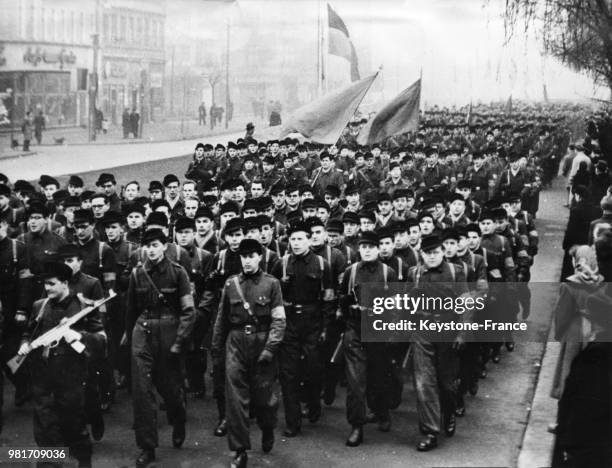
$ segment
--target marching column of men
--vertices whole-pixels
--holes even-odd
[[[96,183],[98,192],[86,190],[82,179],[73,175],[64,189],[54,177],[41,176],[38,190],[28,181],[0,182],[0,295],[2,307],[2,353],[6,361],[37,336],[84,304],[118,293],[114,298],[64,336],[66,344],[84,337],[86,354],[42,352],[14,374],[4,371],[15,386],[15,404],[35,400],[35,439],[41,446],[71,445],[82,467],[92,462],[87,424],[95,441],[104,437],[103,412],[107,411],[118,391],[129,386],[133,402],[136,445],[141,449],[135,464],[142,468],[155,460],[158,445],[156,393],[161,396],[172,431],[172,446],[181,448],[186,436],[186,393],[200,399],[206,395],[207,370],[212,372],[212,393],[217,405],[216,436],[227,436],[234,466],[246,466],[250,444],[248,422],[253,415],[262,431],[262,449],[266,453],[273,449],[278,403],[283,402],[285,437],[299,436],[305,418],[314,425],[322,416],[324,405],[334,404],[338,384],[346,385],[347,447],[363,444],[365,425],[375,421],[380,432],[390,432],[393,410],[399,406],[407,367],[413,370],[420,440],[414,442],[420,452],[436,448],[442,431],[450,438],[467,410],[465,395],[478,393],[478,380],[486,377],[489,361],[500,363],[502,343],[477,343],[462,334],[451,334],[442,342],[421,335],[402,345],[362,341],[361,317],[369,311],[362,294],[364,284],[404,283],[408,291],[450,297],[481,296],[488,304],[481,316],[464,316],[464,321],[480,320],[498,309],[497,320],[527,319],[530,310],[529,271],[539,244],[535,224],[542,160],[553,156],[544,149],[562,150],[564,112],[561,118],[551,116],[518,126],[492,121],[474,128],[441,121],[434,113],[420,132],[394,149],[387,146],[358,147],[350,143],[331,147],[291,140],[260,142],[251,139],[216,147],[198,144],[184,181],[170,173],[148,184],[149,196],[140,193],[140,182],[130,180],[121,191],[113,174],[102,173]],[[84,386],[63,398],[60,390],[43,408],[41,398],[61,384],[54,376],[34,372],[47,360],[60,367],[64,359],[76,372],[66,384]],[[517,139],[532,141],[541,128],[555,145],[538,145],[538,155],[516,146]],[[37,418],[51,411],[62,413],[73,407],[76,412],[58,429]],[[506,351],[514,350],[513,337],[504,336]],[[443,323],[450,317],[436,316],[430,319]]]

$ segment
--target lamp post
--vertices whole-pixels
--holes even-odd
[[[98,67],[99,45],[99,34],[97,33],[92,34],[93,50],[93,65],[92,72],[90,76],[89,97],[89,141],[96,141],[96,105],[98,89]]]

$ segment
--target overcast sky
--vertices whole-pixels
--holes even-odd
[[[360,57],[360,68],[362,76],[373,72],[382,65],[380,94],[376,98],[387,100],[416,80],[422,69],[423,83],[422,101],[427,104],[450,104],[463,105],[471,101],[516,98],[542,99],[544,83],[551,99],[573,99],[609,96],[609,91],[594,88],[591,78],[572,72],[553,59],[542,56],[540,44],[535,36],[527,38],[518,35],[505,46],[502,13],[503,0],[330,0],[331,7],[343,18]],[[230,7],[233,24],[245,34],[236,33],[232,42],[233,47],[245,47],[254,36],[243,32],[257,28],[268,30],[277,29],[294,32],[292,41],[312,44],[313,57],[316,57],[316,27],[319,8],[325,22],[326,0],[239,0]],[[177,18],[197,17],[207,26],[202,28],[202,34],[212,34],[219,22],[205,15],[211,2],[194,0],[181,0],[194,7],[192,15],[182,9],[175,9],[169,4],[169,28]],[[341,58],[332,57],[328,59],[329,72],[348,76],[348,64]]]

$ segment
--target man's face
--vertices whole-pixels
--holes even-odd
[[[287,203],[292,209],[296,209],[300,202],[300,200],[299,191],[295,190],[297,191],[290,192],[287,196]]]
[[[340,199],[328,193],[324,195],[325,202],[326,201],[329,205],[331,209],[335,208],[338,204],[339,200]]]
[[[489,219],[484,219],[479,222],[479,224],[481,231],[483,235],[488,235],[493,233],[496,227],[496,225],[493,220]]]
[[[71,197],[72,196],[80,196],[84,190],[84,188],[83,187],[79,187],[72,185],[68,185],[67,189]]]
[[[274,206],[281,207],[285,202],[285,193],[284,191],[271,196]]]
[[[109,206],[103,198],[92,198],[91,208],[95,218],[99,219],[103,217],[105,212],[109,210]]]
[[[304,219],[308,219],[316,216],[317,212],[316,208],[312,207],[309,207],[302,210],[302,214]]]
[[[375,160],[373,159],[375,158],[367,158],[365,161],[366,167],[369,169],[373,168]]]
[[[356,235],[358,231],[359,225],[356,224],[351,222],[349,223],[345,222],[344,225],[344,234],[347,236],[352,237]]]
[[[346,195],[346,198],[348,205],[353,206],[358,206],[360,202],[360,196],[358,192],[357,192]]]
[[[269,217],[267,218],[273,219],[275,214],[275,210],[274,206],[268,206],[263,210],[263,214],[264,214]]]
[[[163,197],[162,191],[158,189],[154,189],[149,191],[149,197],[151,201],[162,199]]]
[[[365,164],[365,160],[363,156],[360,156],[355,159],[356,166],[359,168],[364,167]]]
[[[221,158],[224,155],[225,151],[223,148],[218,148],[215,150],[215,154],[217,158]]]
[[[195,220],[195,224],[197,233],[201,236],[206,235],[212,228],[213,224],[211,219],[204,217],[200,217]]]
[[[176,240],[179,246],[184,247],[188,247],[192,245],[194,240],[195,234],[194,230],[190,228],[186,228],[176,232]]]
[[[116,190],[116,184],[110,181],[105,183],[101,186],[105,194],[108,196],[115,194]]]
[[[401,168],[396,166],[390,172],[391,177],[394,179],[399,179],[401,176]]]
[[[385,200],[378,202],[378,207],[379,211],[382,216],[386,216],[390,214],[391,213],[392,205],[391,201]]]
[[[237,251],[241,241],[244,239],[244,234],[242,230],[237,230],[225,235],[225,240],[229,247],[232,251]]]
[[[250,274],[254,273],[258,271],[261,260],[261,255],[255,252],[250,253],[245,255],[241,254],[240,256],[241,260],[242,268],[245,274]]]
[[[463,235],[463,234],[459,236],[458,247],[457,253],[463,253],[469,248],[467,236]]]
[[[194,184],[190,182],[185,184],[184,183],[182,191],[183,199],[187,199],[191,197],[196,195],[196,193],[195,184]]]
[[[246,195],[246,191],[244,186],[240,185],[238,186],[237,186],[233,192],[232,197],[232,199],[238,203],[242,203],[245,199]]]
[[[196,213],[199,206],[199,204],[197,200],[192,200],[190,199],[185,201],[184,212],[185,216],[190,218],[194,218],[195,214]]]
[[[105,225],[105,232],[109,242],[116,242],[120,240],[123,233],[123,229],[120,223],[113,223]]]
[[[132,212],[134,213],[129,213],[127,217],[127,224],[129,229],[132,230],[140,229],[143,225],[145,220],[144,216],[141,213],[137,212]]]
[[[92,238],[93,234],[93,225],[87,222],[81,222],[77,224],[76,223],[75,228],[76,236],[78,240],[83,242],[87,241]]]
[[[165,186],[165,189],[167,198],[173,200],[177,198],[179,196],[180,186],[178,182],[172,182]]]
[[[311,228],[311,245],[314,247],[318,247],[324,245],[327,238],[327,233],[323,226],[315,226]]]
[[[289,169],[291,168],[293,164],[293,160],[291,158],[287,158],[283,161],[283,165],[285,169]]]
[[[371,244],[363,243],[359,245],[359,251],[362,261],[369,262],[375,261],[379,255],[379,250],[378,246]]]
[[[274,168],[274,164],[269,164],[271,163],[267,162],[264,161],[262,165],[264,172],[267,173],[271,172]]]
[[[257,228],[252,228],[247,231],[245,237],[248,239],[252,239],[256,240],[261,243],[261,230]]]
[[[44,286],[47,297],[51,299],[60,299],[66,295],[68,291],[68,283],[60,281],[58,278],[49,278],[44,280]]]
[[[229,211],[231,212],[226,212],[220,215],[220,221],[221,227],[224,227],[229,220],[233,218],[237,217],[237,213],[233,212]]]
[[[471,194],[471,190],[468,188],[458,188],[454,191],[457,193],[461,195],[462,195],[465,200],[468,200]]]
[[[465,211],[465,202],[456,200],[450,204],[450,213],[454,215],[455,216],[462,216]]]
[[[275,155],[279,152],[279,148],[280,148],[278,143],[273,143],[270,148],[270,152],[274,155]]]
[[[328,242],[331,247],[337,247],[341,244],[343,239],[342,235],[338,232],[334,231],[330,231],[329,233],[328,231]]]
[[[420,229],[423,236],[426,236],[432,233],[435,227],[432,218],[428,217],[423,217],[419,222]]]
[[[408,238],[410,245],[413,246],[417,245],[420,239],[421,235],[421,233],[420,226],[411,226],[409,229]]]
[[[437,218],[441,217],[444,213],[444,205],[441,203],[436,203],[433,208],[432,214]]]
[[[28,229],[32,232],[41,232],[44,228],[46,224],[46,218],[41,215],[43,214],[33,213],[28,220]]]
[[[330,159],[326,157],[326,158],[321,159],[321,166],[324,171],[327,171],[330,167],[331,163]]]
[[[406,231],[401,231],[399,232],[395,232],[394,237],[395,248],[400,249],[406,248],[408,246],[409,240],[409,233]]]
[[[64,263],[69,266],[72,270],[72,272],[73,276],[81,270],[82,262],[82,260],[77,257],[67,257],[69,258],[64,258]]]
[[[8,205],[10,200],[9,197],[8,197],[4,195],[0,195],[0,210],[4,210]]]
[[[54,184],[48,184],[50,185],[46,185],[43,189],[44,194],[47,200],[49,200],[49,201],[53,199],[53,195],[58,189],[58,187]]]
[[[505,230],[509,223],[508,222],[507,218],[497,218],[495,221],[496,226],[496,230],[500,232]]]
[[[253,183],[251,186],[251,194],[252,198],[258,198],[262,196],[263,196],[264,192],[263,185],[260,183]]]
[[[481,237],[479,236],[477,232],[473,231],[471,231],[467,233],[467,243],[470,250],[475,250],[479,248],[480,246]],[[481,224],[481,230],[482,228],[482,222]]]
[[[203,158],[204,154],[204,148],[200,147],[198,147],[195,151],[195,155],[198,160],[200,160]]]
[[[327,224],[328,219],[329,221],[330,214],[329,210],[328,210],[324,207],[319,207],[317,210],[316,215],[321,219],[324,224]]]
[[[447,258],[452,258],[456,256],[458,248],[458,241],[455,239],[447,239],[443,241],[445,256]]]
[[[167,248],[167,244],[163,243],[159,240],[154,240],[144,245],[143,244],[143,249],[147,258],[151,261],[155,263],[162,259]]]
[[[272,240],[274,232],[271,225],[267,224],[263,224],[261,230],[261,242],[266,245],[268,245]]]
[[[237,153],[236,149],[232,148],[229,148],[227,152],[230,158],[232,158],[236,157]]]
[[[308,191],[305,191],[301,193],[301,199],[302,201],[308,199],[314,199],[314,196],[312,192]]]
[[[374,231],[375,223],[368,218],[361,218],[360,220],[361,226],[360,224],[361,232],[363,232]]]
[[[442,247],[438,247],[434,249],[430,249],[426,251],[421,250],[421,255],[424,263],[427,268],[436,268],[441,264],[444,259],[444,251]]]
[[[388,258],[393,255],[394,247],[394,240],[390,237],[386,237],[379,240],[379,254],[381,258]]]
[[[136,184],[128,184],[124,189],[124,198],[129,201],[133,201],[135,198],[139,196],[139,192],[138,187]]]
[[[404,197],[398,197],[400,198],[395,198],[393,201],[393,207],[396,212],[403,212],[406,210],[407,206],[407,199]]]
[[[433,167],[438,161],[438,155],[435,153],[432,154],[426,157],[426,162],[429,167]]]
[[[251,209],[244,210],[242,214],[244,219],[257,216],[257,213],[255,209],[253,208],[249,208]]]
[[[301,231],[297,231],[292,233],[289,239],[289,242],[292,252],[297,255],[301,255],[307,252],[310,247],[310,239],[306,232]]]

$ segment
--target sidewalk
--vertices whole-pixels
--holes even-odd
[[[66,145],[92,145],[131,144],[172,141],[191,140],[199,138],[204,138],[231,133],[245,132],[246,123],[253,122],[257,131],[267,127],[267,123],[260,119],[248,116],[236,116],[226,130],[224,122],[212,129],[210,125],[204,126],[198,125],[198,121],[194,119],[176,120],[169,120],[162,122],[152,122],[144,124],[142,138],[135,139],[131,137],[124,140],[121,126],[111,126],[106,134],[98,133],[95,141],[89,141],[88,129],[81,127],[55,128],[44,131],[42,144],[37,146],[33,139],[30,148],[32,152],[39,152],[45,148]],[[25,154],[20,147],[14,151],[10,147],[10,133],[1,133],[0,138],[0,158],[8,156],[20,156]],[[21,132],[16,130],[13,137],[22,145],[23,139]]]

